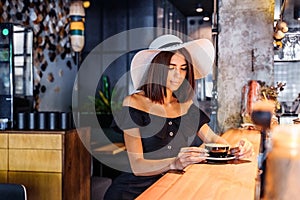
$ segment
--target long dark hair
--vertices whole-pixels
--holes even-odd
[[[187,63],[187,71],[185,79],[181,85],[177,90],[173,92],[173,96],[177,98],[179,102],[185,102],[192,99],[194,94],[195,82],[194,75],[193,66],[190,61],[191,61],[191,57],[186,49],[182,48],[182,49],[175,51],[162,51],[155,56],[151,62],[148,71],[144,75],[143,79],[145,83],[138,89],[144,91],[146,97],[150,98],[154,102],[162,104],[164,103],[164,98],[166,95],[166,82],[169,69],[168,69],[172,56],[176,53],[183,54]]]

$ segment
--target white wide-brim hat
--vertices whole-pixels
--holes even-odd
[[[146,72],[149,67],[152,60],[159,52],[164,51],[174,51],[179,49],[184,48],[188,51],[191,57],[191,61],[189,61],[194,67],[194,75],[195,79],[199,79],[205,77],[211,70],[215,57],[215,49],[211,41],[207,39],[200,39],[189,41],[184,43],[181,39],[174,35],[162,35],[157,38],[150,44],[149,49],[138,51],[140,52],[136,53],[131,62],[130,72],[134,88],[136,89],[140,87],[140,84]]]

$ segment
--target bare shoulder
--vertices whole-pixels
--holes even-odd
[[[123,102],[123,106],[127,106],[135,108],[140,109],[144,103],[147,99],[143,94],[144,93],[136,93],[129,95],[124,98]]]
[[[180,103],[181,113],[182,114],[186,114],[190,108],[193,103],[193,101],[191,100],[188,101],[183,103]]]
[[[129,95],[125,97],[123,101],[123,106],[130,106],[130,104],[132,101],[132,95]]]

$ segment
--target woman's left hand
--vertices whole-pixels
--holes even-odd
[[[254,155],[254,149],[252,143],[245,138],[242,138],[239,143],[238,145],[239,149],[238,156],[240,158],[248,158]]]

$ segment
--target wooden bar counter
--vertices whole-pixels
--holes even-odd
[[[81,200],[90,200],[90,186],[91,164],[90,155],[82,143],[77,133],[89,135],[90,128],[83,128],[75,130],[75,129],[64,131],[0,131],[0,183],[19,183],[25,185],[27,192],[28,200],[72,200],[76,199]]]
[[[261,137],[259,132],[252,130],[232,129],[225,132],[222,136],[232,145],[236,145],[241,138],[246,138],[254,144],[255,156],[246,159],[240,160],[227,161],[227,163],[207,163],[205,162],[192,165],[186,168],[184,174],[168,173],[166,174],[143,193],[136,200],[144,200],[148,199],[155,200],[176,200],[174,199],[183,200],[181,199],[189,200],[196,199],[227,200],[237,199],[250,200],[259,199],[259,189],[260,187],[258,179],[258,162],[257,158],[259,151]]]

